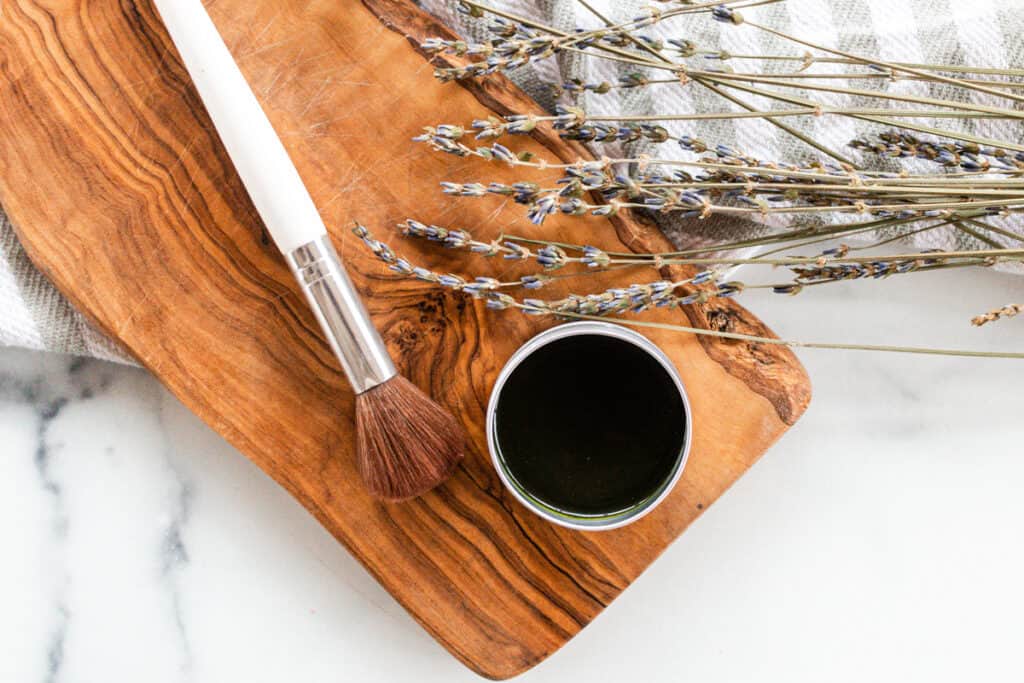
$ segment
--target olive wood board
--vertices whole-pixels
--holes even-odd
[[[414,501],[398,505],[374,502],[362,489],[353,459],[353,396],[311,313],[250,203],[151,3],[146,0],[9,0],[0,5],[0,198],[32,260],[89,319],[156,375],[181,401],[289,491],[356,557],[434,638],[471,669],[494,680],[511,677],[539,663],[587,625],[800,417],[811,396],[805,371],[785,347],[715,340],[659,329],[640,330],[669,354],[687,387],[693,410],[693,448],[683,478],[659,509],[630,526],[607,532],[576,532],[548,524],[522,507],[501,485],[487,454],[483,420],[490,387],[505,361],[523,341],[558,321],[485,309],[483,303],[396,276],[364,250],[349,230],[356,218],[414,262],[442,271],[518,277],[525,265],[462,255],[400,236],[394,225],[407,218],[468,229],[485,241],[507,232],[617,250],[664,251],[671,246],[649,222],[636,216],[551,218],[540,228],[525,220],[523,207],[497,200],[453,199],[439,193],[439,180],[513,182],[525,174],[503,165],[439,154],[409,140],[427,123],[465,123],[492,112],[536,111],[536,105],[500,75],[479,83],[439,83],[418,44],[422,38],[451,33],[407,0],[214,0],[207,7],[296,163],[401,372],[454,412],[470,437],[466,459],[449,483]],[[648,314],[649,320],[771,335],[759,320],[730,299]],[[681,272],[613,271],[601,277],[562,279],[543,295],[681,276]],[[586,152],[548,133],[513,141],[540,158],[571,160]]]

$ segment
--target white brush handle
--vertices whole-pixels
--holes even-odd
[[[285,149],[200,0],[154,0],[157,7],[225,147],[251,199],[276,244],[290,266],[356,393],[363,393],[397,375],[386,348],[333,248],[321,217]]]
[[[257,210],[279,249],[285,254],[326,234],[324,223],[288,154],[200,0],[155,0],[156,5],[224,145]]]

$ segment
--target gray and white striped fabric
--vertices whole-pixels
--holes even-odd
[[[126,363],[132,362],[126,352],[101,334],[85,320],[30,261],[17,239],[12,226],[0,207],[0,346],[12,346],[94,357]]]
[[[1024,67],[1024,3],[1014,0],[787,0],[743,11],[749,18],[814,42],[891,61],[964,64],[1001,67]],[[125,354],[92,328],[30,263],[0,209],[0,344],[86,355],[130,362]],[[666,124],[672,133],[692,135],[713,144],[724,144],[758,158],[794,163],[820,157],[819,153],[761,119]],[[699,88],[663,85],[650,88],[583,95],[582,105],[590,113],[676,113],[726,111],[720,97]],[[672,20],[645,30],[652,35],[693,40],[703,49],[720,49],[736,54],[802,54],[801,49],[748,26],[723,25],[700,15]],[[512,78],[546,110],[556,103],[550,85],[577,76],[589,81],[612,80],[634,67],[568,54],[519,69]],[[577,26],[597,26],[595,18],[577,0],[492,0],[494,5],[569,30]],[[667,217],[661,221],[666,232],[679,246],[765,231],[764,225],[731,220],[683,221]],[[880,130],[849,119],[829,116],[785,121],[833,150],[844,150],[852,137]],[[455,0],[421,0],[422,5],[469,39],[485,39],[484,23],[458,14]],[[1018,141],[1024,139],[1024,128],[1014,121],[971,119],[961,123],[943,122],[978,135]],[[963,92],[946,86],[903,80],[887,84],[889,91],[952,99],[965,97]],[[634,18],[650,0],[591,0],[591,4],[615,21]],[[975,247],[962,232],[933,232],[915,239],[918,246]],[[607,146],[599,152],[611,155],[651,153],[656,148],[643,142],[625,150]],[[857,105],[857,99],[822,92],[814,99],[830,105]],[[738,70],[774,71],[781,67],[773,62],[744,61]],[[683,154],[664,144],[656,149],[659,156]],[[770,108],[772,104],[750,95],[747,101],[760,108]],[[467,122],[482,112],[467,112],[464,122],[427,121],[423,124]],[[973,101],[991,103],[993,97],[972,92]],[[810,67],[828,72],[827,64]]]

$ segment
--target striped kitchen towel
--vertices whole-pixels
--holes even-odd
[[[1024,67],[1024,4],[1014,0],[787,0],[744,10],[745,15],[762,23],[817,43],[894,62],[966,64],[999,68]],[[90,326],[29,261],[0,208],[0,345],[22,346],[131,362],[125,353]],[[761,119],[666,123],[673,134],[688,134],[714,144],[723,144],[760,159],[796,163],[822,155]],[[751,27],[724,25],[701,14],[674,19],[644,30],[650,35],[691,40],[702,49],[721,50],[735,55],[802,54],[802,49]],[[602,95],[586,93],[581,96],[582,106],[592,114],[713,112],[734,109],[715,94],[698,88],[666,85],[651,88],[618,90]],[[637,67],[566,53],[555,58],[521,67],[512,78],[546,110],[554,107],[557,98],[551,86],[576,77],[592,82],[612,81]],[[598,26],[594,17],[578,0],[491,0],[491,4],[563,29]],[[664,231],[680,246],[765,231],[765,225],[734,221],[688,221],[659,215]],[[854,153],[845,146],[851,139],[881,130],[868,123],[828,116],[786,120],[788,124],[832,149]],[[455,0],[420,0],[423,6],[470,40],[486,40],[485,22],[459,14]],[[944,121],[943,125],[998,139],[1023,140],[1024,130],[1017,120],[971,119],[959,123]],[[992,96],[908,80],[898,80],[887,85],[890,91],[953,99],[970,97],[979,102],[990,102]],[[639,15],[645,5],[669,6],[647,0],[590,0],[590,4],[617,23]],[[913,239],[918,247],[978,247],[960,231],[932,231]],[[626,150],[614,144],[595,151],[613,156],[654,152],[649,143],[634,143]],[[816,93],[815,100],[831,106],[858,105],[857,99],[844,95]],[[742,71],[770,71],[788,67],[770,61],[743,60]],[[764,109],[777,105],[749,95],[749,103]],[[424,125],[440,123],[465,123],[483,112],[466,112],[466,122],[423,121]],[[659,156],[681,153],[662,145],[657,151]],[[828,70],[828,65],[815,65],[810,68]]]

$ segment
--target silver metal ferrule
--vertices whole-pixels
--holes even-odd
[[[324,235],[315,240],[300,246],[286,254],[286,259],[300,285],[322,328],[332,349],[339,360],[355,392],[362,393],[394,377],[397,371],[378,332],[374,326],[360,297],[344,269],[329,237]]]

